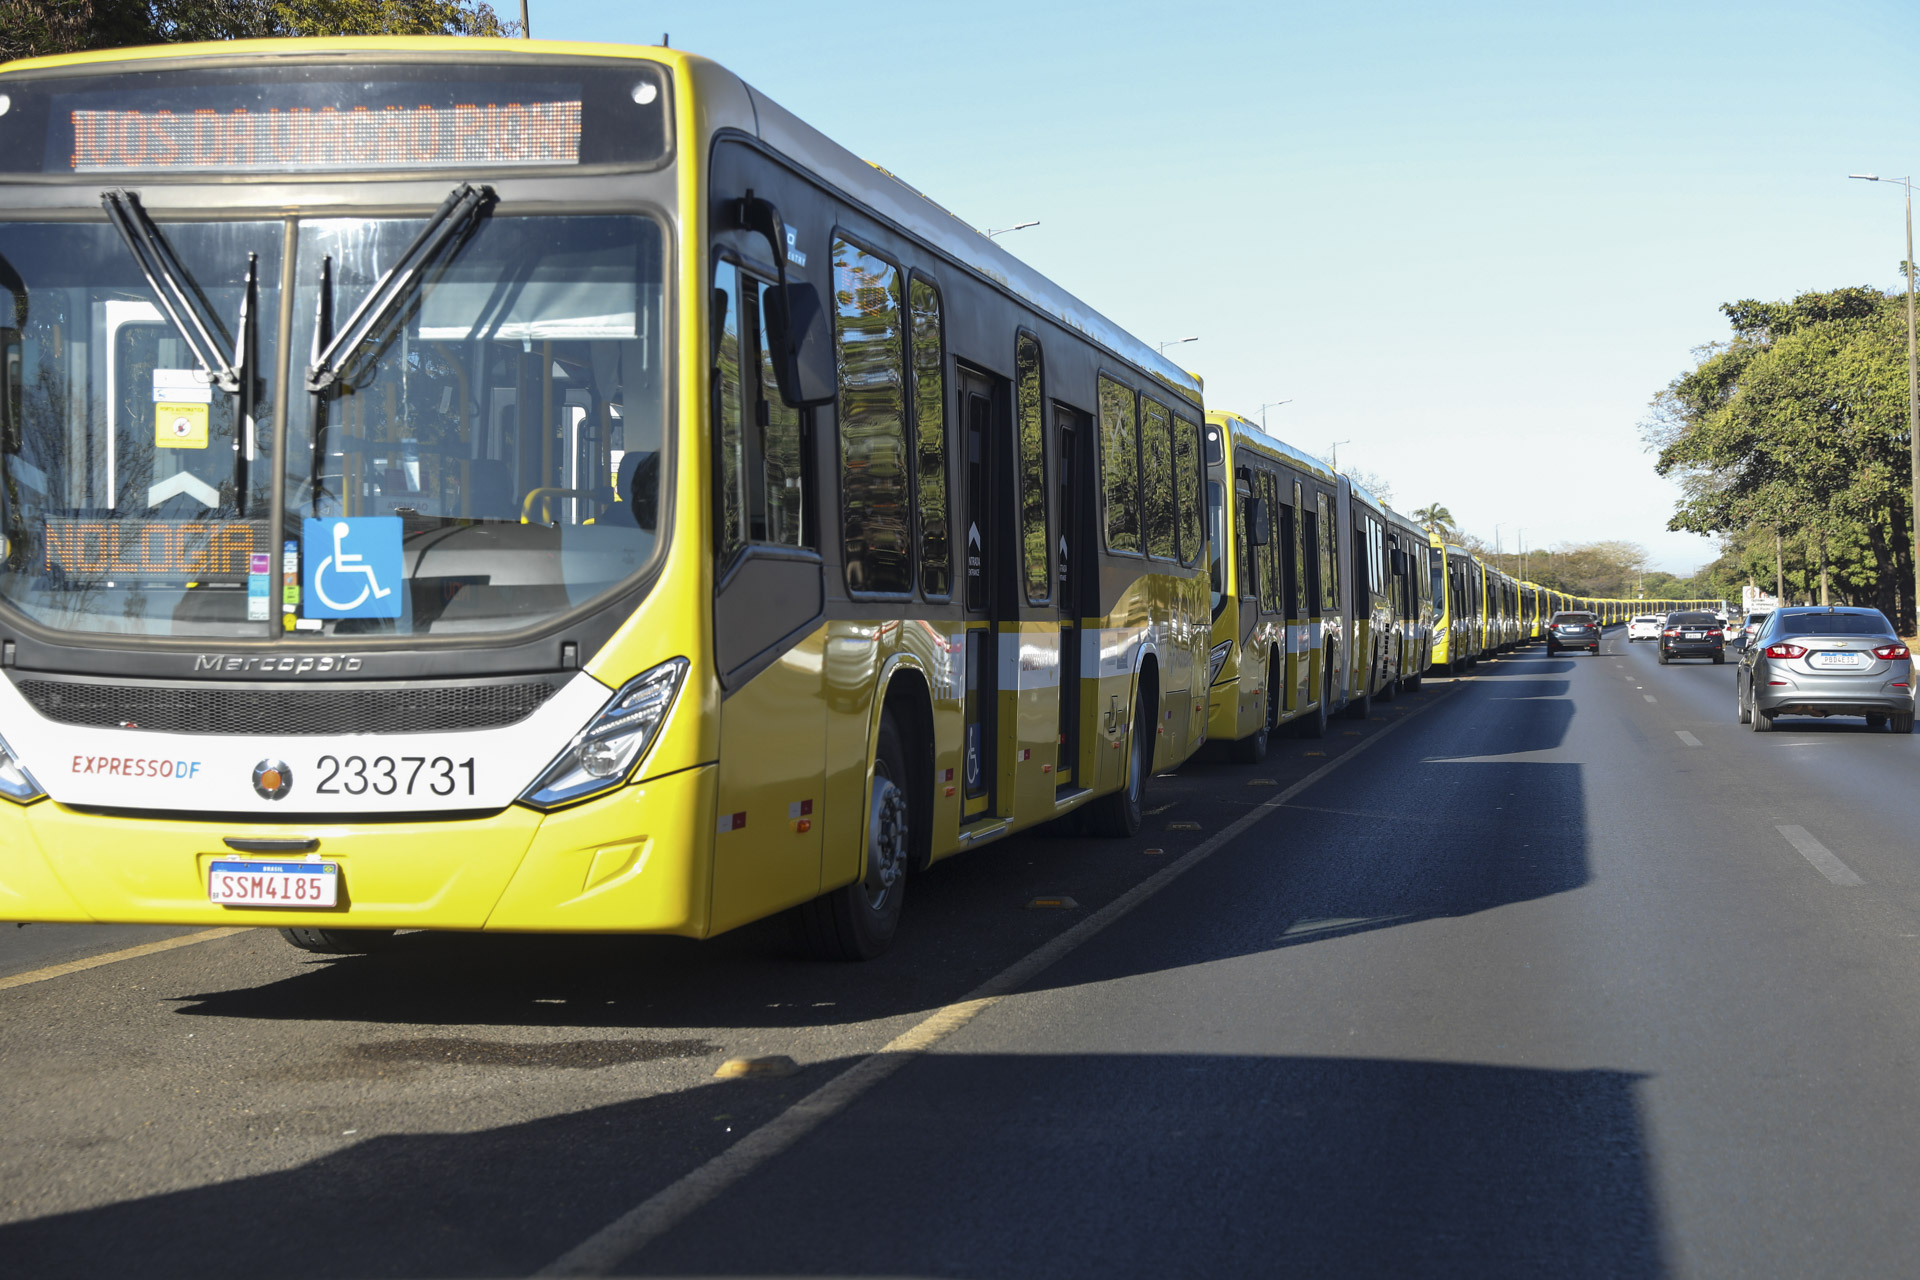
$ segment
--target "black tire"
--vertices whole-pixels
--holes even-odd
[[[1120,790],[1092,801],[1086,808],[1086,830],[1089,835],[1108,837],[1127,838],[1137,833],[1143,821],[1145,791],[1151,772],[1158,694],[1143,680],[1138,691],[1132,729],[1127,746],[1127,776]],[[1150,693],[1155,705],[1148,706]]]
[[[1424,678],[1424,673],[1421,675],[1409,676],[1404,679],[1404,688],[1409,692],[1416,692],[1421,689]]]
[[[1557,655],[1558,650],[1556,645],[1551,641],[1549,641],[1546,648],[1547,656],[1552,657]]]
[[[1751,710],[1751,729],[1757,733],[1773,732],[1774,726],[1771,718],[1760,711],[1756,703]]]
[[[1330,676],[1323,675],[1323,686],[1320,699],[1312,711],[1305,713],[1294,722],[1294,729],[1297,736],[1306,739],[1320,739],[1325,737],[1329,720],[1330,688]]]
[[[818,959],[860,961],[876,958],[890,947],[899,926],[907,874],[913,855],[917,807],[904,788],[919,776],[909,770],[908,755],[893,714],[883,713],[876,751],[861,877],[796,908],[793,918],[798,939],[808,952]]]
[[[1663,647],[1659,650],[1657,660],[1660,665],[1670,665],[1670,657],[1668,651]]]
[[[1752,712],[1749,707],[1745,696],[1740,687],[1737,675],[1736,678],[1736,699],[1739,724],[1750,724]]]
[[[283,938],[294,947],[317,954],[334,955],[368,954],[388,949],[395,941],[397,931],[390,929],[338,929],[303,927],[286,927],[279,930]]]
[[[1274,727],[1277,718],[1279,698],[1278,663],[1270,658],[1268,666],[1267,702],[1264,723],[1250,737],[1232,742],[1230,758],[1237,763],[1256,764],[1262,762],[1268,754],[1268,737]]]
[[[1364,691],[1364,682],[1361,696],[1349,700],[1342,713],[1346,718],[1356,720],[1365,720],[1369,718],[1372,708],[1373,696],[1371,691]]]
[[[1902,735],[1911,735],[1914,730],[1915,715],[1911,713],[1892,714],[1889,721],[1890,732]]]
[[[1711,658],[1713,665],[1723,665],[1725,661],[1725,657],[1724,653],[1714,653]]]

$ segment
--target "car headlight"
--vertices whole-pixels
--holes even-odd
[[[1233,646],[1233,641],[1225,641],[1213,647],[1210,652],[1210,665],[1208,683],[1209,687],[1215,682]]]
[[[4,739],[0,739],[0,794],[17,803],[26,804],[44,797],[45,792],[20,761],[18,757]]]
[[[542,809],[569,803],[623,784],[645,754],[671,710],[689,664],[685,658],[674,658],[653,668],[623,686],[521,796],[521,802]]]

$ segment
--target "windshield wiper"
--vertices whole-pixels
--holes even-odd
[[[254,384],[251,374],[257,291],[257,254],[249,253],[231,360],[222,353],[212,330],[219,322],[205,311],[202,294],[168,246],[132,191],[105,191],[100,198],[107,215],[135,259],[163,311],[215,386],[237,398],[238,439],[234,443],[235,510],[245,516],[248,493],[248,468],[254,449]]]
[[[321,348],[316,330],[316,349],[304,380],[307,392],[318,395],[339,382],[344,368],[355,352],[378,332],[392,313],[408,298],[433,260],[457,236],[469,230],[495,198],[491,188],[463,184],[452,191],[391,268],[382,274],[340,331]],[[330,259],[322,262],[323,293],[330,292]],[[330,310],[330,298],[322,298],[321,307]]]
[[[179,332],[196,359],[222,390],[234,395],[242,392],[243,353],[230,360],[222,354],[202,310],[198,290],[189,288],[190,277],[171,254],[135,194],[129,191],[105,191],[100,198],[109,218],[128,247],[172,325]],[[240,334],[235,351],[244,352],[246,334]],[[245,325],[250,314],[243,304],[241,324]]]

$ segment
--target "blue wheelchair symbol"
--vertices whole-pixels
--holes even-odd
[[[303,520],[304,566],[301,614],[314,618],[399,618],[402,613],[402,520],[397,517],[332,518]]]

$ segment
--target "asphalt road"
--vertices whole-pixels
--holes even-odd
[[[384,956],[330,960],[294,952],[269,933],[241,933],[6,987],[54,962],[166,935],[0,928],[0,1256],[9,1275],[416,1276],[596,1274],[1746,1276],[1911,1274],[1920,1236],[1911,1201],[1920,1173],[1920,858],[1919,738],[1867,732],[1860,721],[1787,721],[1763,736],[1735,723],[1732,666],[1662,666],[1616,629],[1596,657],[1523,651],[1336,725],[1323,743],[1279,739],[1262,766],[1207,762],[1155,781],[1147,830],[1130,842],[1032,835],[957,858],[912,883],[902,945],[866,967],[799,962],[773,922],[712,942],[412,935]],[[715,1078],[726,1058],[790,1056],[792,1073]],[[1041,895],[1070,895],[1073,908],[1030,908]]]

